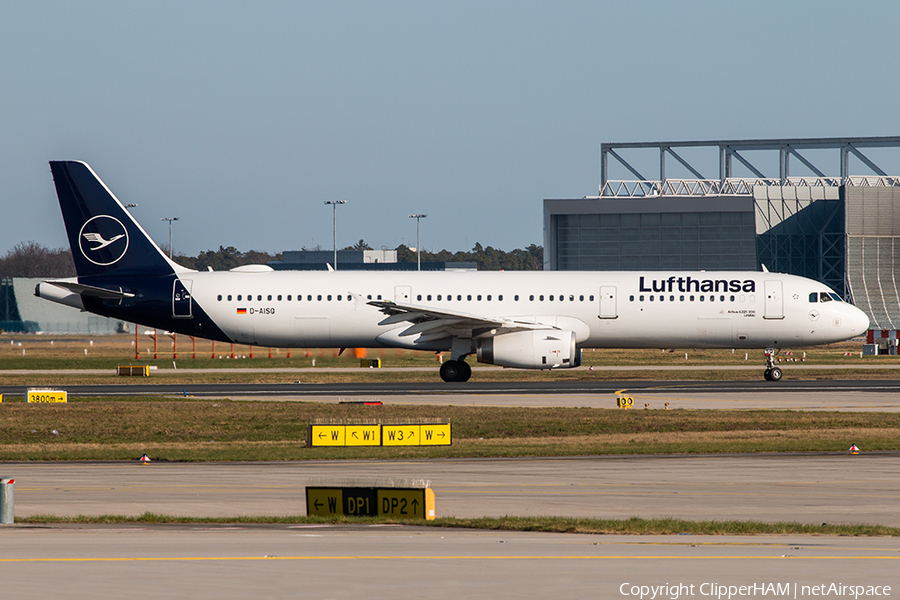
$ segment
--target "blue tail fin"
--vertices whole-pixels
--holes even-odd
[[[50,165],[78,277],[90,277],[110,274],[121,275],[155,276],[171,274],[185,269],[170,261],[87,164],[79,161],[51,161]]]

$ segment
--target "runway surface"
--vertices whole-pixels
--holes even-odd
[[[209,599],[283,598],[390,599],[414,597],[433,598],[638,598],[646,585],[645,598],[650,598],[650,586],[669,586],[667,594],[655,598],[728,598],[729,587],[746,586],[761,586],[756,596],[776,597],[812,597],[812,585],[879,586],[880,597],[895,597],[900,583],[900,544],[896,538],[641,536],[599,536],[446,530],[409,527],[206,527],[201,526],[99,527],[86,528],[0,529],[0,564],[4,597],[20,600],[58,597],[71,599],[172,598]]]
[[[437,516],[468,517],[518,515],[546,515],[595,518],[670,517],[693,520],[743,520],[878,524],[900,527],[900,452],[865,454],[823,454],[690,455],[499,459],[445,459],[275,462],[271,463],[150,463],[4,463],[0,475],[16,478],[16,514],[21,517],[38,514],[85,515],[159,513],[183,516],[304,515],[306,485],[391,485],[416,480],[429,480],[437,498]]]
[[[900,379],[892,380],[786,380],[776,383],[761,381],[577,381],[542,382],[468,382],[464,384],[430,383],[365,383],[331,384],[280,383],[272,384],[167,384],[65,385],[56,387],[67,390],[71,397],[94,397],[148,395],[246,400],[340,402],[375,401],[396,404],[433,404],[518,406],[615,408],[617,395],[633,397],[636,408],[665,409],[785,409],[810,410],[900,411]],[[25,396],[26,386],[0,386],[0,393],[8,398]]]

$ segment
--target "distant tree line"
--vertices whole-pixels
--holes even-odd
[[[19,277],[26,278],[49,277],[69,277],[75,275],[75,267],[69,249],[65,248],[50,249],[34,241],[17,243],[0,261],[0,277]]]
[[[69,277],[75,275],[74,263],[68,248],[51,249],[33,241],[19,243],[0,259],[0,277]],[[451,252],[447,250],[436,252],[423,251],[420,258],[424,262],[475,262],[479,270],[541,270],[543,263],[543,247],[533,244],[524,249],[516,249],[508,252],[476,243],[471,251]],[[274,260],[282,260],[282,253],[273,254],[254,250],[243,252],[231,246],[225,247],[221,246],[216,250],[206,250],[195,256],[176,254],[173,258],[179,264],[191,269],[223,271],[249,264],[265,264]],[[416,253],[403,244],[396,248],[399,262],[417,262]],[[344,250],[372,250],[371,246],[362,240]]]
[[[530,245],[524,249],[505,251],[488,246],[484,247],[477,242],[471,251],[459,251],[454,253],[447,250],[436,252],[421,251],[421,258],[422,262],[473,262],[477,264],[478,270],[487,271],[507,270],[516,271],[531,271],[543,269],[543,247],[535,244]],[[416,253],[403,244],[397,248],[398,254],[398,262],[417,262],[417,257]]]

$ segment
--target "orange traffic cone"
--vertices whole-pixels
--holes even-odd
[[[859,448],[854,444],[853,443],[849,449],[849,450],[851,454],[859,454],[860,452]]]

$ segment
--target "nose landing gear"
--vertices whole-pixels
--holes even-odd
[[[776,348],[768,348],[765,350],[766,364],[766,368],[764,375],[765,380],[777,382],[781,380],[783,376],[782,370],[775,365],[774,359],[780,350]]]

